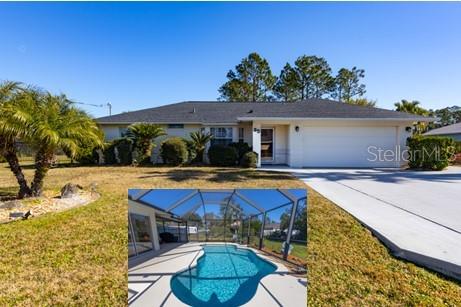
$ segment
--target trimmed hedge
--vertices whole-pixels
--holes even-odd
[[[442,170],[448,166],[455,152],[455,143],[453,139],[448,137],[415,136],[415,137],[408,138],[407,143],[409,150],[409,167],[413,169],[432,170]]]
[[[461,153],[461,141],[455,141],[455,146],[454,144],[455,148],[455,152],[457,153]]]
[[[247,168],[256,168],[257,166],[258,158],[258,154],[255,152],[250,151],[250,152],[245,153],[240,161],[240,166]]]
[[[183,138],[182,140],[183,140],[186,145],[186,146],[188,153],[188,161],[186,162],[190,163],[193,162],[197,155],[195,147],[195,145],[192,140],[187,139]]]
[[[188,161],[188,149],[186,144],[182,138],[177,137],[173,137],[166,140],[161,144],[160,154],[162,158],[164,163],[169,165],[176,166],[182,165]]]
[[[79,163],[83,165],[93,165],[98,163],[99,157],[95,148],[83,148],[79,150],[78,151],[75,160]]]
[[[117,139],[106,145],[103,152],[105,164],[109,165],[114,164],[131,165],[133,161],[132,153],[133,149],[133,141],[127,138],[120,138],[122,139]]]
[[[214,145],[209,148],[208,153],[208,157],[211,165],[218,166],[236,166],[238,159],[238,153],[235,147],[220,145]]]
[[[232,147],[233,147],[237,150],[238,156],[238,161],[241,161],[244,155],[247,153],[252,151],[252,147],[247,144],[249,143],[243,142],[235,142],[228,145]]]

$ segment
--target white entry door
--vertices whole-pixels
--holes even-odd
[[[261,162],[270,162],[274,161],[274,129],[272,128],[262,128],[261,131]]]

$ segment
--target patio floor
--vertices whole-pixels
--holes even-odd
[[[130,260],[128,274],[128,302],[130,306],[186,306],[172,292],[170,286],[170,279],[175,273],[195,264],[197,260],[203,253],[202,246],[206,244],[218,244],[215,242],[211,243],[199,242],[189,243],[171,243],[166,246],[162,246],[162,250],[141,255],[134,260]],[[307,304],[307,279],[298,275],[291,274],[287,267],[273,258],[267,256],[258,250],[252,249],[259,256],[268,260],[277,266],[277,271],[265,277],[260,281],[255,296],[244,306],[300,306],[305,307]],[[247,246],[238,246],[245,248]]]

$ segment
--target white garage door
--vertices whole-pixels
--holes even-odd
[[[378,149],[395,151],[396,141],[396,127],[319,127],[305,126],[303,130],[303,165],[306,167],[395,167],[396,162],[392,161],[380,161],[371,152],[378,154]]]

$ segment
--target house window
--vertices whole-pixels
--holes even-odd
[[[240,142],[244,142],[244,129],[245,128],[241,127],[239,129],[239,135],[238,133],[239,141]]]
[[[230,127],[212,127],[211,129],[210,127],[210,132],[213,136],[213,138],[211,141],[211,145],[218,145],[216,144],[223,145],[227,145],[231,143],[233,139],[232,130],[234,130]]]
[[[173,129],[182,129],[184,128],[184,124],[168,124],[168,128]]]
[[[119,133],[120,137],[125,137],[127,133],[128,129],[127,127],[119,127]]]

